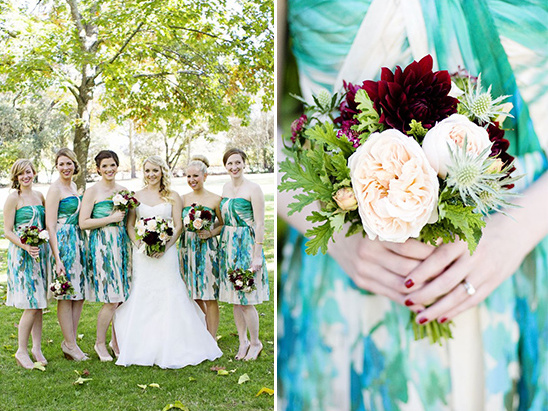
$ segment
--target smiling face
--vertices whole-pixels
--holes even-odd
[[[32,183],[35,176],[35,174],[30,166],[27,166],[21,173],[17,175],[17,178],[19,185],[21,188],[28,187],[32,186]]]
[[[150,162],[146,162],[143,167],[144,176],[145,180],[148,185],[152,185],[159,184],[162,178],[162,171],[161,167]]]
[[[65,156],[61,156],[57,159],[57,163],[56,166],[59,173],[62,178],[66,179],[70,179],[73,177],[75,170],[75,165],[73,161],[69,158]]]
[[[203,185],[207,177],[207,174],[204,174],[198,167],[194,166],[189,166],[186,171],[188,185],[194,190],[199,190],[203,188]]]
[[[100,176],[102,176],[104,180],[110,181],[114,180],[116,175],[118,166],[113,158],[106,158],[101,160],[100,164],[97,170]]]
[[[245,167],[245,162],[240,154],[232,154],[226,161],[225,167],[229,174],[232,178],[236,178],[241,176]]]

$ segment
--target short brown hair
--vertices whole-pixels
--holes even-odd
[[[101,150],[94,158],[97,168],[99,168],[102,160],[106,159],[111,158],[115,161],[116,165],[119,166],[119,159],[117,155],[114,151],[108,150]]]
[[[58,159],[62,156],[64,156],[68,158],[73,162],[75,167],[74,174],[75,175],[79,173],[80,169],[79,163],[78,162],[76,158],[76,154],[71,150],[68,148],[62,148],[56,153],[55,164],[56,165],[57,165]]]
[[[227,166],[226,165],[227,162],[229,157],[235,154],[239,154],[242,158],[244,163],[246,162],[247,157],[245,153],[245,152],[240,149],[236,148],[231,148],[226,151],[223,156],[223,165]]]

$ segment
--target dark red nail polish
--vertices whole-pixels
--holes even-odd
[[[426,318],[422,318],[420,319],[419,320],[419,324],[423,324],[429,320]]]
[[[447,319],[446,317],[442,317],[439,321],[442,325],[444,323],[448,320]]]
[[[410,279],[406,281],[405,284],[406,288],[411,288],[414,284],[414,283],[412,279]]]
[[[417,310],[416,313],[419,314],[425,310]]]
[[[404,300],[406,301],[404,302],[406,306],[411,306],[415,304],[409,299],[406,299],[408,300]]]

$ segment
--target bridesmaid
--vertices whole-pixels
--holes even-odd
[[[221,202],[221,212],[224,225],[221,232],[220,249],[220,301],[234,304],[234,318],[238,332],[240,344],[236,360],[256,360],[263,347],[259,339],[259,316],[254,305],[269,300],[269,291],[268,278],[263,250],[264,228],[264,196],[259,185],[248,180],[244,176],[246,154],[240,149],[230,149],[223,155],[223,163],[231,178],[230,182],[226,183],[223,188],[223,198]],[[257,289],[249,293],[235,290],[228,278],[228,271],[231,268],[249,269],[255,273],[254,281]],[[246,336],[249,329],[250,341]]]
[[[29,356],[28,349],[29,336],[32,335],[32,347],[31,352],[35,360],[43,365],[48,364],[41,351],[42,325],[42,309],[47,308],[47,244],[38,247],[24,244],[20,240],[21,230],[26,226],[38,226],[41,230],[45,228],[44,198],[41,193],[32,189],[33,182],[36,172],[32,162],[26,159],[19,159],[13,165],[10,172],[11,188],[16,190],[7,197],[4,207],[4,224],[5,236],[10,242],[8,249],[7,290],[7,296],[6,305],[16,307],[24,310],[18,326],[18,349],[15,355],[15,359],[20,366],[26,369],[32,369],[34,365]]]
[[[129,295],[131,270],[130,263],[130,242],[124,221],[126,212],[114,209],[114,204],[111,199],[116,192],[128,189],[116,183],[115,178],[119,164],[119,159],[115,152],[108,150],[104,150],[99,152],[95,159],[98,173],[103,178],[86,191],[83,197],[79,220],[80,228],[90,230],[88,244],[88,262],[91,279],[90,292],[92,301],[105,303],[98,313],[96,342],[94,348],[101,361],[109,361],[113,360],[106,347],[106,335],[115,311],[119,304],[127,300]],[[114,332],[109,345],[117,356],[118,350]]]
[[[61,344],[61,348],[66,358],[78,361],[87,360],[87,355],[83,353],[76,341],[78,325],[87,289],[86,272],[85,240],[84,234],[78,225],[78,221],[81,199],[78,193],[76,184],[72,180],[73,176],[79,173],[79,166],[74,152],[67,148],[63,148],[56,153],[56,167],[59,173],[59,177],[49,188],[46,199],[46,224],[50,237],[50,245],[53,255],[55,272],[57,276],[65,275],[74,288],[74,294],[58,297],[57,314],[64,340]]]
[[[216,236],[221,232],[222,222],[220,207],[221,197],[205,189],[204,184],[207,178],[207,168],[210,164],[205,156],[194,156],[186,168],[187,182],[193,191],[182,196],[183,208],[182,216],[184,221],[194,203],[205,207],[212,215],[213,229],[195,232],[184,230],[180,244],[180,260],[183,266],[181,270],[189,291],[190,297],[194,299],[206,316],[207,329],[215,339],[219,323],[219,308],[217,300],[219,295],[219,271],[217,250],[219,245]]]

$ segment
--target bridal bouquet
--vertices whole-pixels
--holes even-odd
[[[183,222],[186,230],[195,232],[202,230],[211,230],[213,222],[213,217],[212,213],[203,206],[193,203],[188,213],[185,217]]]
[[[234,269],[229,269],[228,272],[229,280],[237,291],[242,291],[247,293],[252,291],[256,289],[254,281],[254,273],[250,270],[246,270],[239,268]]]
[[[36,226],[32,225],[23,227],[20,238],[22,243],[37,247],[49,241],[49,234],[47,230],[41,229]],[[35,261],[40,262],[40,258],[38,256]]]
[[[344,92],[331,96],[325,91],[314,97],[312,106],[305,103],[306,113],[293,123],[291,141],[285,148],[289,158],[279,164],[282,175],[281,191],[300,190],[290,208],[290,213],[298,212],[313,202],[320,202],[320,211],[313,211],[306,219],[317,224],[307,232],[307,254],[326,253],[328,243],[335,233],[345,230],[347,237],[360,232],[372,239],[401,243],[412,237],[434,245],[460,240],[466,241],[471,254],[481,238],[485,215],[511,205],[509,189],[518,177],[512,177],[513,159],[507,152],[509,143],[505,138],[501,125],[512,104],[499,104],[509,96],[491,97],[491,86],[486,91],[482,89],[481,76],[473,79],[462,70],[452,76],[446,71],[433,71],[433,58],[428,55],[418,62],[414,61],[404,69],[396,67],[395,72],[383,67],[380,81],[365,80],[360,86],[344,82]],[[416,339],[424,337],[424,327],[435,327],[426,331],[433,341],[452,336],[448,324],[429,323],[419,328],[412,318]]]
[[[71,283],[66,276],[60,276],[55,279],[54,283],[49,287],[53,294],[53,297],[58,298],[66,295],[70,295],[74,294],[74,289]]]
[[[127,190],[121,190],[114,194],[111,198],[114,204],[114,209],[116,210],[125,211],[136,208],[140,203],[135,197],[135,192]]]
[[[140,252],[145,252],[149,257],[156,253],[161,253],[165,251],[166,245],[172,237],[174,233],[174,228],[171,219],[165,219],[161,217],[152,217],[148,218],[140,218],[136,223],[135,227],[137,240],[142,240],[143,244],[139,251]]]

